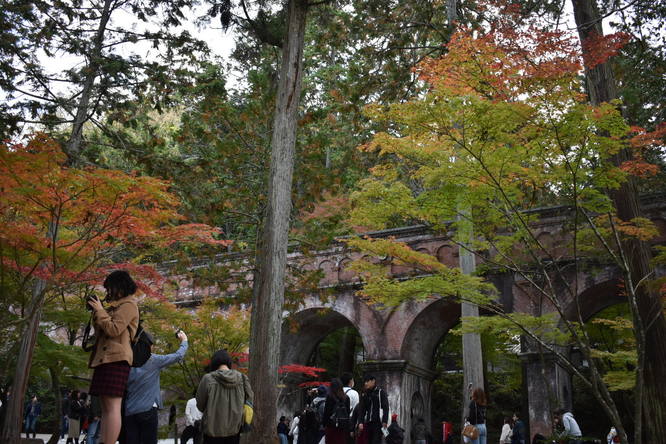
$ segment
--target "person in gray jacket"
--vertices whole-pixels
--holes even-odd
[[[582,433],[580,428],[572,413],[560,407],[555,413],[555,417],[561,424],[564,430],[562,436],[569,439],[569,444],[581,444]]]
[[[202,425],[204,437],[204,444],[239,444],[240,434],[244,419],[244,403],[252,404],[253,393],[247,376],[235,370],[231,369],[232,363],[231,357],[226,350],[219,350],[212,357],[208,373],[203,377],[199,384],[196,395],[197,408],[203,413]]]

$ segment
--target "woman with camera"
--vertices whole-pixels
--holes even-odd
[[[139,314],[137,302],[133,295],[138,288],[127,271],[117,270],[108,275],[103,284],[106,291],[105,303],[109,306],[105,309],[98,297],[90,298],[87,302],[93,312],[92,317],[95,330],[96,341],[89,360],[89,367],[94,370],[89,394],[99,396],[102,410],[101,425],[101,443],[116,443],[121,427],[121,405],[127,382],[133,357],[131,342],[138,328]]]

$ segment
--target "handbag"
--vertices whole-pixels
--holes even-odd
[[[471,439],[472,440],[476,440],[479,436],[479,431],[477,427],[473,425],[469,424],[468,424],[463,428],[462,435],[464,436]]]
[[[241,433],[246,433],[250,432],[252,428],[251,426],[254,412],[252,403],[248,400],[246,400],[243,406],[243,422],[241,428]]]

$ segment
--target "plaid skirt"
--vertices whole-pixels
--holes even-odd
[[[103,396],[120,397],[124,396],[129,375],[130,367],[128,363],[124,361],[103,364],[95,367],[89,392],[92,395]]]

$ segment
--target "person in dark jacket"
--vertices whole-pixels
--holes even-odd
[[[69,444],[71,443],[78,444],[81,430],[81,419],[85,412],[85,408],[80,399],[80,394],[78,390],[73,390],[70,395],[68,415],[69,420],[68,437],[66,443]]]
[[[277,432],[280,442],[280,444],[288,444],[288,440],[289,428],[287,419],[285,416],[281,416],[279,420],[279,422],[277,426]]]
[[[62,415],[61,430],[61,434],[60,439],[64,439],[68,431],[69,425],[69,421],[68,417],[70,400],[71,394],[71,390],[67,390],[64,394],[63,398],[61,401],[61,411]]]
[[[25,414],[25,428],[26,438],[29,438],[30,431],[35,439],[36,435],[36,427],[38,419],[41,414],[41,404],[38,400],[36,394],[26,405],[24,410]]]
[[[325,403],[322,421],[325,431],[325,440],[326,444],[346,444],[348,434],[350,427],[350,399],[344,392],[343,384],[339,378],[334,378],[331,383]]]
[[[380,444],[382,440],[382,428],[387,428],[389,409],[388,398],[385,391],[376,385],[376,378],[372,375],[366,375],[364,378],[364,392],[359,404],[358,419],[358,428],[360,432],[365,431],[369,444]]]
[[[401,428],[398,423],[397,420],[398,415],[394,413],[391,417],[391,423],[388,429],[388,434],[385,440],[387,444],[403,444],[404,438],[404,429]]]
[[[524,444],[528,443],[527,438],[526,428],[524,422],[520,418],[519,413],[515,412],[512,417],[513,425],[511,439],[511,444]]]

